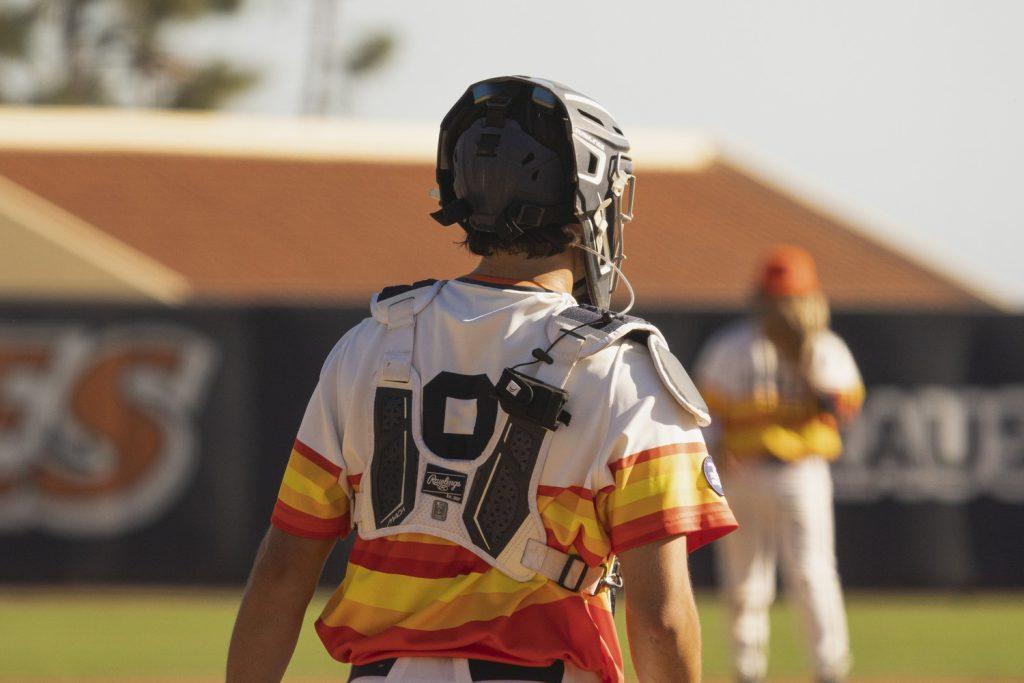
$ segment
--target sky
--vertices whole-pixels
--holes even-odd
[[[491,76],[522,72],[564,82],[604,103],[628,134],[631,128],[697,132],[865,226],[872,233],[1018,307],[1024,307],[1024,95],[1024,3],[1012,0],[706,1],[561,2],[529,0],[507,3],[455,0],[414,1],[343,0],[338,32],[343,45],[380,28],[394,32],[399,47],[386,67],[351,86],[350,116],[436,124],[469,83]],[[300,113],[314,0],[250,0],[242,14],[183,27],[172,37],[192,54],[229,56],[262,72],[261,85],[232,104],[236,111],[281,115]]]

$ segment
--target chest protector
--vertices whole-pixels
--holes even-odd
[[[537,488],[553,438],[570,438],[558,423],[567,424],[574,404],[569,395],[563,411],[560,398],[570,374],[578,361],[626,338],[646,338],[658,372],[674,397],[704,425],[709,423],[706,407],[678,361],[670,353],[662,335],[651,323],[629,316],[615,317],[596,308],[581,306],[565,308],[548,319],[548,335],[553,344],[542,361],[523,368],[516,378],[506,370],[495,393],[519,405],[501,401],[509,410],[499,407],[493,435],[479,457],[470,461],[441,458],[426,447],[422,433],[423,396],[421,379],[412,362],[417,314],[427,307],[444,283],[427,281],[410,286],[385,289],[371,301],[372,316],[385,327],[383,361],[372,388],[372,453],[365,469],[355,511],[360,536],[369,539],[410,532],[430,534],[457,543],[516,581],[529,581],[539,573],[571,591],[596,593],[606,584],[614,584],[604,567],[589,567],[580,557],[546,546],[546,535],[537,506]]]

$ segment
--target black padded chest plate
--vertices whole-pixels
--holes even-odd
[[[539,425],[510,416],[497,448],[478,470],[463,513],[463,519],[473,543],[493,557],[498,556],[516,533],[530,514],[530,484],[540,451],[547,432]]]
[[[372,490],[372,502],[375,526],[381,528],[400,524],[413,510],[416,499],[419,457],[411,432],[412,394],[410,390],[378,386],[374,401],[374,452],[371,464]]]

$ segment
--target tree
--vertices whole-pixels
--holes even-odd
[[[32,5],[22,8],[12,8],[0,10],[0,58],[21,58],[27,53],[27,36],[32,25],[35,21],[39,11],[38,7]]]
[[[316,0],[311,15],[309,42],[311,48],[307,68],[303,108],[304,113],[323,115],[335,113],[350,113],[353,103],[353,89],[357,82],[385,65],[393,55],[396,43],[393,33],[385,29],[379,29],[360,36],[352,47],[344,49],[340,46],[338,17],[343,0]]]
[[[201,109],[216,108],[255,83],[255,75],[223,61],[197,63],[180,58],[165,46],[161,39],[164,28],[173,22],[194,20],[210,14],[235,12],[244,0],[27,0],[17,7],[0,10],[0,62],[13,63],[30,73],[33,86],[28,94],[18,97],[8,89],[8,79],[0,78],[0,102],[21,99],[36,103],[146,106]],[[60,67],[56,74],[49,74],[39,65],[32,38],[47,30],[59,35]]]

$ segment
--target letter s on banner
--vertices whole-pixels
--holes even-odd
[[[212,341],[180,325],[118,325],[95,332],[81,327],[33,325],[0,326],[0,529],[40,528],[60,536],[114,536],[146,525],[168,510],[192,481],[199,445],[194,422],[215,365],[216,351]]]

